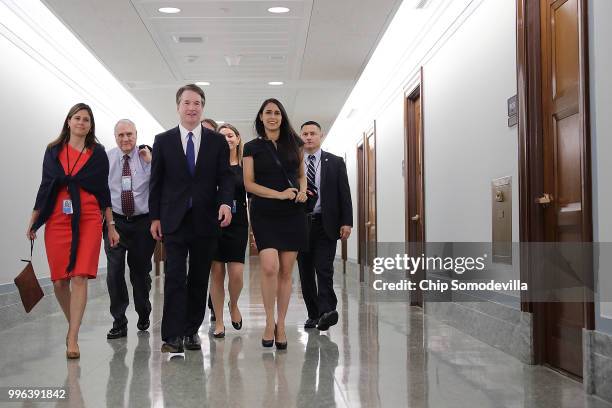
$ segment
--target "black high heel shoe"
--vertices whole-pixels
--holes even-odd
[[[241,317],[241,320],[238,322],[231,321],[232,325],[235,328],[233,329],[239,330],[243,327],[242,326],[243,321]],[[229,301],[228,304],[228,308],[230,311],[230,320],[231,318],[231,306]]]
[[[286,350],[287,348],[288,343],[287,341],[283,342],[279,342],[275,341],[276,348],[279,350]],[[277,332],[277,327],[275,324],[275,338],[276,340]]]
[[[271,348],[274,344],[274,338],[270,340],[264,339],[262,336],[261,342],[263,347],[267,348]],[[274,331],[276,334],[276,324],[275,327],[275,331]]]
[[[224,325],[223,331],[216,333],[218,332],[213,332],[213,337],[219,339],[224,338],[225,336],[225,327]]]

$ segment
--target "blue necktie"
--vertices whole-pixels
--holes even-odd
[[[188,135],[188,139],[186,147],[186,157],[189,170],[190,174],[193,176],[195,172],[195,149],[193,139],[193,133],[189,131]]]

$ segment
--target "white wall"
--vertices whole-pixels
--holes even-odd
[[[404,112],[403,96],[401,94],[396,96],[391,104],[384,110],[376,121],[376,138],[377,172],[376,199],[378,207],[377,212],[377,242],[405,242],[405,213],[404,180],[402,174],[402,162],[404,158],[404,126],[403,122]]]
[[[518,154],[517,127],[507,128],[507,99],[516,93],[516,71],[515,8],[514,1],[485,1],[424,67],[424,140],[426,237],[430,242],[458,242],[465,241],[486,242],[491,240],[491,179],[512,175],[513,185],[513,239],[518,242]]]
[[[347,151],[347,164],[356,211],[356,177],[355,146],[361,135],[376,119],[377,129],[377,193],[378,241],[404,241],[404,182],[401,169],[404,145],[404,93],[412,90],[420,67],[424,66],[423,112],[424,120],[426,232],[428,241],[491,241],[491,212],[490,183],[493,178],[513,176],[513,240],[518,241],[518,169],[517,127],[507,128],[507,99],[516,93],[515,0],[432,1],[426,10],[416,11],[408,1],[402,5],[331,130],[324,147],[339,153]],[[349,257],[355,259],[357,250],[357,230],[349,243]]]
[[[94,113],[98,138],[108,148],[114,147],[113,127],[118,118],[129,117],[135,121],[139,130],[139,141],[151,143],[154,135],[162,130],[160,126],[131,96],[38,1],[26,0],[15,2],[7,0],[0,4],[0,53],[2,60],[0,67],[0,120],[4,142],[0,154],[0,184],[3,190],[3,198],[0,202],[3,232],[0,236],[0,284],[11,282],[23,265],[18,259],[29,256],[29,245],[25,237],[25,233],[41,177],[43,155],[46,145],[59,134],[64,119],[70,107],[79,102],[89,103]],[[38,278],[49,276],[44,247],[44,228],[39,231],[33,262]],[[105,267],[105,258],[102,250],[100,265]]]
[[[612,163],[610,156],[612,149],[612,78],[609,73],[612,66],[612,48],[609,43],[612,36],[612,28],[609,23],[612,16],[612,2],[608,0],[589,0],[589,27],[590,82],[591,124],[592,152],[593,166],[592,171],[593,179],[594,241],[601,242],[608,248],[612,240],[612,184],[609,179],[612,174]],[[600,299],[608,301],[600,303],[600,316],[612,320],[612,256],[602,257],[610,251],[602,251],[598,276],[599,290]],[[599,329],[605,325],[599,316],[595,326]],[[612,324],[607,323],[608,331],[612,332]]]

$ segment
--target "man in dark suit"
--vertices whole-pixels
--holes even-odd
[[[309,199],[316,200],[313,211],[308,216],[310,230],[308,251],[303,251],[298,254],[298,263],[303,297],[308,311],[308,318],[303,326],[307,329],[316,327],[320,330],[327,330],[338,322],[338,314],[336,310],[337,300],[333,287],[333,265],[338,239],[346,240],[350,235],[352,227],[352,204],[346,167],[342,158],[321,150],[322,134],[320,125],[313,121],[308,121],[301,126],[301,137],[304,143],[304,162],[307,178]]]
[[[150,184],[149,207],[151,222],[151,233],[156,240],[163,239],[166,252],[164,295],[164,304],[161,333],[163,342],[161,352],[182,353],[184,348],[196,350],[201,348],[198,330],[204,318],[208,282],[211,263],[220,229],[230,224],[234,184],[233,174],[229,166],[229,149],[224,137],[216,132],[203,128],[200,122],[205,101],[204,92],[196,85],[190,84],[178,89],[176,96],[177,109],[180,119],[179,126],[156,136],[153,149]],[[186,265],[189,254],[189,273]]]

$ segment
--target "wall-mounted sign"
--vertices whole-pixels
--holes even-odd
[[[517,95],[513,96],[507,100],[508,120],[508,127],[512,127],[518,123],[518,102]]]

